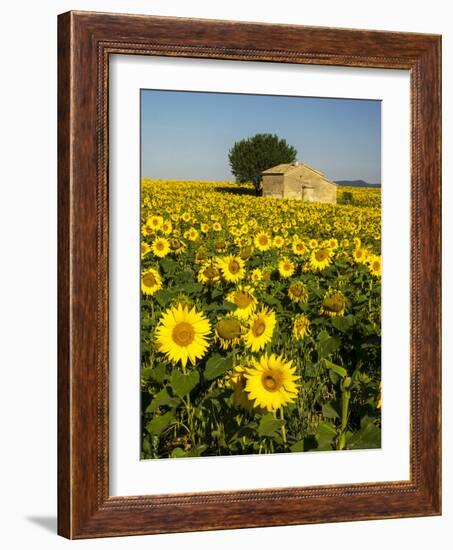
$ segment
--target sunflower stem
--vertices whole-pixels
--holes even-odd
[[[338,450],[342,450],[345,448],[346,438],[346,430],[349,413],[350,391],[349,386],[350,388],[351,380],[348,376],[341,383],[341,393],[342,391],[341,400],[341,430],[340,437],[338,443]]]
[[[189,428],[190,437],[193,445],[195,446],[195,436],[193,426],[193,418],[191,405],[190,398],[190,394],[188,394],[185,402],[186,406],[188,424]]]
[[[280,418],[283,422],[281,427],[282,437],[284,443],[286,446],[287,441],[286,436],[286,432],[284,414],[283,407],[281,407],[280,410]]]

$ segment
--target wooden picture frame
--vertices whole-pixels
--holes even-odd
[[[59,16],[58,27],[58,195],[59,268],[58,281],[59,304],[58,315],[58,533],[68,538],[80,538],[266,526],[436,515],[441,514],[441,343],[440,320],[441,294],[441,70],[441,37],[433,35],[234,22],[80,12],[69,12]],[[108,443],[109,439],[108,244],[108,112],[109,58],[111,54],[184,57],[396,69],[410,70],[411,102],[411,224],[410,419],[410,481],[359,484],[128,497],[109,497]]]

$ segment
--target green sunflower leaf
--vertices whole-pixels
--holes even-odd
[[[166,387],[157,394],[148,406],[145,411],[147,413],[154,412],[160,407],[164,406],[175,407],[180,403],[180,399],[175,397],[171,397],[168,393]]]
[[[280,419],[275,418],[274,414],[267,414],[261,418],[260,423],[258,429],[258,433],[260,437],[267,436],[271,436],[280,429],[284,421]]]
[[[171,410],[162,415],[156,416],[149,422],[147,423],[146,427],[147,431],[153,435],[159,435],[165,428],[171,424],[174,419],[174,412],[175,411]]]
[[[233,362],[232,356],[224,357],[219,354],[214,354],[206,363],[206,367],[204,373],[204,378],[207,380],[212,380],[222,375],[230,369],[231,369]]]
[[[191,392],[199,382],[199,375],[198,371],[192,371],[187,374],[182,373],[176,370],[174,370],[171,375],[170,379],[170,383],[173,389],[177,396],[181,398],[181,399]]]
[[[335,336],[331,336],[324,330],[319,333],[317,344],[317,350],[321,359],[330,355],[340,347],[341,341],[339,337]]]
[[[324,359],[324,365],[329,369],[336,373],[341,377],[343,378],[343,377],[347,376],[348,372],[345,368],[335,364],[330,361],[326,359]]]
[[[331,424],[326,422],[321,422],[318,427],[317,431],[315,435],[318,444],[317,451],[326,450],[333,450],[333,441],[337,434],[335,427]]]
[[[364,449],[381,448],[381,430],[376,425],[370,417],[364,417],[361,422],[361,426],[360,430],[351,435],[346,442],[346,449]]]

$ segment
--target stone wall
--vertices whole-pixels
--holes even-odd
[[[284,198],[302,199],[302,191],[303,193],[303,199],[307,201],[314,202],[336,203],[336,185],[330,183],[317,173],[307,170],[302,173],[297,174],[287,174],[284,181]],[[302,190],[303,186],[306,189]]]
[[[337,203],[337,189],[336,185],[328,182],[320,175],[310,170],[297,170],[285,175],[281,174],[268,174],[263,176],[263,196],[266,197],[296,199],[312,202]]]
[[[283,198],[283,175],[264,175],[262,184],[263,186],[263,196],[268,197],[279,198]]]

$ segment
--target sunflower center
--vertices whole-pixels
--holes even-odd
[[[204,274],[207,279],[212,279],[216,278],[219,274],[219,273],[218,269],[213,266],[209,266],[204,270]]]
[[[240,255],[242,259],[247,260],[250,256],[252,252],[252,250],[251,246],[245,246],[241,251]]]
[[[378,262],[374,262],[372,266],[374,270],[378,270],[380,267],[380,263]]]
[[[240,268],[240,265],[238,261],[236,260],[231,260],[228,265],[229,271],[234,274],[239,272]]]
[[[326,250],[325,249],[321,249],[315,252],[315,257],[317,261],[324,261],[328,256],[328,254]]]
[[[188,346],[193,342],[195,334],[193,327],[190,323],[186,322],[180,322],[173,328],[172,335],[174,342],[180,346]]]
[[[338,313],[339,312],[344,308],[344,301],[343,297],[337,294],[335,294],[325,299],[323,304],[326,309],[330,311]]]
[[[284,263],[283,266],[284,271],[290,271],[292,267],[293,266],[289,263]]]
[[[142,279],[145,286],[150,287],[154,287],[157,283],[155,276],[151,273],[148,273],[144,275],[143,279]]]
[[[232,340],[240,336],[241,332],[241,326],[239,322],[233,319],[226,319],[228,320],[223,320],[218,323],[216,327],[216,330],[220,338],[227,340]]]
[[[248,293],[241,291],[235,293],[234,300],[234,302],[239,308],[244,309],[248,307],[251,303],[252,302],[251,297]]]
[[[272,373],[271,372],[267,372],[262,375],[262,381],[263,387],[267,390],[271,392],[275,391],[279,389],[281,384],[279,379]]]
[[[289,289],[294,296],[298,298],[303,296],[304,292],[304,288],[301,283],[297,283],[295,284],[290,286],[290,289]]]
[[[177,250],[180,246],[180,242],[176,239],[172,239],[170,242],[170,248],[173,250]]]
[[[263,235],[259,237],[259,243],[262,245],[266,245],[268,242],[268,238],[264,235]]]
[[[255,337],[261,336],[265,331],[266,327],[264,320],[260,319],[255,321],[252,327],[252,331]]]
[[[159,250],[163,250],[164,248],[164,244],[162,242],[158,242],[157,244],[156,242],[156,248]]]

